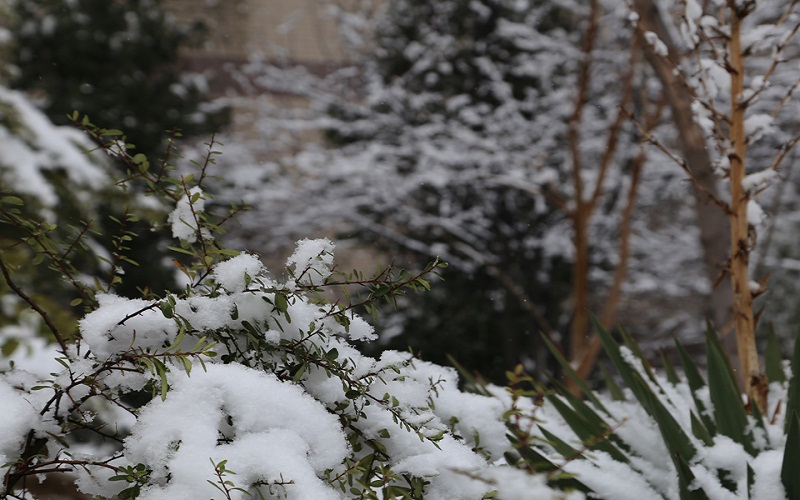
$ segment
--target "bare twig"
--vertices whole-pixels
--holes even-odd
[[[10,288],[38,314],[43,320],[55,338],[61,348],[62,352],[66,352],[67,346],[65,339],[47,313],[13,281],[6,263],[1,253],[0,255],[0,269],[6,282]]]

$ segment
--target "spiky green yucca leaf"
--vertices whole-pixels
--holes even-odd
[[[549,473],[558,470],[558,466],[554,464],[535,449],[527,445],[523,445],[517,436],[513,431],[506,435],[519,455],[519,458],[523,460],[530,470],[537,472]],[[506,459],[510,465],[516,463],[517,458],[507,456]]]
[[[548,396],[549,401],[585,446],[589,448],[604,451],[620,462],[627,462],[628,458],[605,437],[609,431],[609,427],[600,417],[595,414],[594,417],[588,416],[584,410],[577,411],[562,401],[561,396]]]
[[[542,433],[547,441],[554,449],[557,453],[566,458],[575,457],[579,456],[579,451],[571,446],[560,438],[547,430],[547,429],[540,425],[539,429]]]
[[[800,498],[800,472],[800,417],[796,411],[792,411],[788,413],[786,420],[789,424],[789,428],[785,448],[781,473],[781,480],[786,491],[787,498],[794,499]]]
[[[677,467],[679,459],[686,463],[690,463],[696,452],[695,448],[690,439],[672,415],[638,372],[631,367],[624,358],[619,345],[605,329],[593,318],[596,330],[607,354],[644,409],[651,415],[658,425],[663,439]]]
[[[672,456],[675,462],[678,475],[679,489],[679,496],[680,500],[708,500],[707,494],[701,489],[690,489],[694,481],[695,477],[686,461],[679,457]]]
[[[607,390],[609,394],[614,401],[621,401],[626,399],[622,390],[619,386],[614,378],[605,366],[600,365],[601,374]]]
[[[704,426],[712,436],[716,433],[716,426],[713,420],[708,414],[706,406],[698,396],[700,392],[706,385],[706,384],[697,366],[687,352],[683,345],[676,341],[676,348],[679,355],[684,372],[693,400],[698,411],[698,416]]]
[[[708,372],[708,383],[711,401],[713,405],[715,420],[719,432],[729,437],[743,446],[749,454],[755,455],[756,451],[754,447],[752,434],[747,432],[748,420],[737,383],[715,331],[709,327],[707,334]]]
[[[569,491],[573,490],[585,492],[589,492],[590,489],[573,476],[569,474],[564,473],[561,468],[546,458],[538,451],[529,445],[523,445],[520,440],[516,437],[514,430],[507,436],[518,453],[520,459],[522,459],[531,471],[548,474],[548,484],[562,491]],[[515,464],[517,459],[507,454],[506,459],[509,464]],[[570,454],[570,459],[574,456]]]
[[[784,382],[786,378],[783,367],[783,354],[781,350],[780,342],[771,324],[767,336],[767,343],[765,351],[765,372],[769,382]]]
[[[658,380],[650,364],[638,344],[633,338],[625,329],[619,328],[620,335],[625,345],[635,356],[639,362],[643,370],[653,384],[659,385]]]
[[[788,417],[785,420],[785,432],[788,433],[791,421],[791,415],[795,412],[800,414],[800,336],[798,336],[795,341],[793,353],[791,361],[791,369],[792,377],[790,381],[787,396],[785,415]]]
[[[684,371],[688,385],[693,393],[697,392],[705,386],[706,384],[697,366],[682,344],[676,340],[675,343]]]
[[[694,412],[691,412],[690,416],[691,420],[692,430],[694,436],[703,441],[706,446],[710,446],[713,445],[713,440],[711,432],[707,428]]]
[[[663,349],[660,349],[660,356],[668,382],[674,385],[680,384],[680,380],[671,362],[667,358]]]
[[[542,338],[547,347],[556,359],[568,377],[575,382],[585,396],[593,402],[598,409],[610,416],[609,412],[602,404],[593,392],[586,384],[584,380],[577,374],[570,364],[565,358],[558,348],[546,335],[542,334]]]

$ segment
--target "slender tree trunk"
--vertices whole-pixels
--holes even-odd
[[[765,391],[760,390],[763,384],[755,340],[755,322],[753,310],[753,299],[750,287],[749,261],[751,246],[747,209],[750,197],[743,187],[747,147],[745,129],[745,116],[746,106],[742,101],[744,86],[745,58],[741,48],[741,19],[733,0],[729,0],[730,24],[729,58],[731,67],[728,71],[731,79],[731,122],[730,137],[733,150],[729,153],[730,169],[731,209],[729,214],[731,237],[731,281],[733,289],[733,312],[739,359],[746,392],[752,401],[763,410],[766,406]]]
[[[570,339],[569,359],[573,362],[579,361],[586,355],[587,341],[589,334],[589,302],[588,298],[589,290],[588,276],[589,270],[588,224],[590,215],[586,212],[584,203],[579,203],[573,218],[573,223],[575,254],[575,260],[573,266],[572,286],[573,294],[573,305],[574,311]]]
[[[680,139],[680,145],[687,168],[692,174],[695,184],[692,188],[693,194],[693,205],[699,229],[705,275],[712,287],[706,314],[721,333],[729,354],[736,356],[734,336],[730,335],[731,301],[731,286],[728,280],[722,279],[729,255],[730,239],[726,214],[712,205],[710,197],[718,194],[717,181],[704,132],[695,121],[691,107],[692,97],[684,85],[674,73],[675,65],[671,63],[681,58],[654,2],[650,0],[633,0],[639,19],[640,32],[653,31],[668,47],[669,61],[655,53],[644,43],[647,59],[660,81]]]
[[[573,302],[573,318],[569,338],[569,361],[574,362],[579,361],[586,354],[587,340],[589,333],[589,287],[588,283],[589,261],[589,238],[588,231],[594,203],[592,199],[587,200],[583,178],[583,165],[580,147],[580,127],[590,85],[590,72],[600,13],[600,5],[598,0],[591,0],[589,17],[582,49],[584,59],[579,69],[577,94],[575,100],[573,113],[570,118],[568,130],[568,140],[571,154],[572,166],[571,174],[574,193],[574,206],[570,214],[573,228],[573,240],[575,251],[575,260],[573,264],[572,292]],[[578,389],[571,385],[569,389],[574,392]],[[602,183],[602,179],[597,179],[598,186]]]

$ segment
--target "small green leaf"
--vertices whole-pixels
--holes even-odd
[[[8,357],[13,354],[20,344],[19,340],[11,337],[3,344],[0,350],[3,357]]]
[[[306,363],[300,363],[294,372],[292,376],[292,380],[296,382],[302,379],[307,367]]]
[[[172,305],[168,302],[161,302],[160,304],[160,308],[165,318],[173,318],[174,316],[174,310]]]
[[[0,199],[0,204],[5,204],[19,206],[25,205],[22,199],[18,197],[14,196],[5,196],[1,198]]]
[[[288,299],[285,293],[277,292],[275,294],[275,306],[278,311],[282,313],[286,313],[288,309]]]

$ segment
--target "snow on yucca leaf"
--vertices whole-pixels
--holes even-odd
[[[705,378],[681,345],[677,350],[684,370],[680,375],[665,358],[664,374],[654,372],[630,336],[621,331],[621,343],[596,322],[596,328],[608,357],[624,384],[607,393],[592,392],[552,344],[548,344],[568,376],[575,380],[587,398],[585,402],[554,381],[555,391],[545,395],[536,415],[538,426],[532,433],[536,438],[515,436],[511,442],[519,447],[522,440],[528,443],[529,455],[553,467],[544,470],[571,474],[588,495],[603,498],[800,498],[800,480],[794,471],[800,470],[800,425],[798,386],[794,377],[788,382],[781,375],[783,361],[776,343],[769,348],[773,351],[767,358],[768,370],[776,375],[770,387],[770,404],[762,415],[754,405],[745,405],[734,374],[715,331],[709,327],[707,337],[707,373]],[[800,346],[799,342],[792,357],[791,373],[800,368]]]

